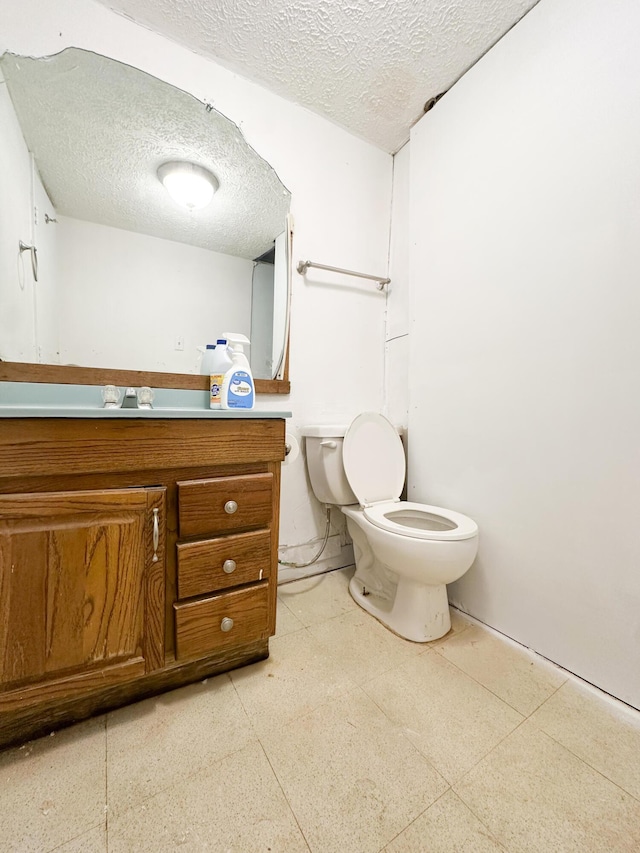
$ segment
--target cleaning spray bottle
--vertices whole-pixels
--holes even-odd
[[[222,409],[253,409],[255,400],[255,386],[248,359],[244,353],[244,345],[249,345],[250,341],[246,336],[235,333],[225,333],[232,361],[232,365],[225,374],[222,386],[221,401]]]
[[[221,400],[222,387],[225,375],[232,366],[233,363],[226,338],[218,338],[217,343],[208,364],[210,399],[210,408],[214,409],[218,409],[222,407]]]

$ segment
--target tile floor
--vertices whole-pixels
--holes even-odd
[[[477,853],[529,851],[590,853],[640,850],[640,715],[606,701],[559,670],[453,613],[453,631],[444,639],[421,647],[396,637],[359,609],[347,594],[348,570],[280,587],[278,633],[271,643],[271,659],[103,716],[0,754],[0,851],[80,853],[191,851],[299,853]]]

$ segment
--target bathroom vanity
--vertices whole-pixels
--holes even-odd
[[[280,464],[285,451],[285,422],[281,413],[185,417],[154,412],[124,417],[95,412],[91,417],[6,416],[0,417],[0,748],[117,706],[267,657],[269,636],[275,631]]]
[[[275,619],[280,464],[285,455],[285,412],[243,412],[212,412],[209,408],[209,376],[196,373],[197,347],[217,338],[216,327],[252,331],[256,394],[289,394],[288,343],[293,223],[289,214],[290,192],[232,121],[190,94],[131,66],[76,47],[41,59],[5,52],[0,60],[6,98],[0,103],[12,177],[9,219],[16,225],[0,246],[9,308],[0,315],[0,748],[116,706],[266,657]],[[171,201],[156,176],[159,163],[194,159],[202,165],[225,161],[225,217],[214,203],[194,219]],[[109,385],[155,389],[154,411],[104,410],[100,388]],[[66,215],[60,218],[48,194],[64,201]],[[101,169],[83,168],[88,149]],[[264,311],[252,313],[254,285]],[[176,312],[176,270],[180,270],[179,308]],[[57,309],[73,303],[73,313]]]

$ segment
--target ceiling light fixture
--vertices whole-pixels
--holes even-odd
[[[215,192],[219,187],[219,183],[216,177],[206,169],[193,163],[182,161],[170,161],[161,165],[157,171],[158,177],[170,195],[175,201],[191,210],[203,208],[209,204]]]

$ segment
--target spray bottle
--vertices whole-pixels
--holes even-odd
[[[244,345],[249,345],[250,341],[246,336],[235,333],[225,333],[233,365],[225,372],[221,395],[221,404],[223,409],[250,409],[254,408],[255,394],[254,382],[249,363],[244,351]]]

